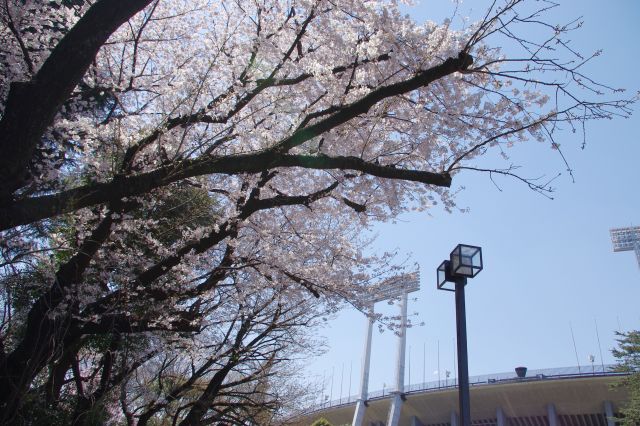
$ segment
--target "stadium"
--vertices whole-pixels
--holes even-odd
[[[577,367],[535,370],[514,372],[480,376],[470,378],[471,413],[472,425],[481,426],[613,426],[620,407],[626,400],[628,395],[623,388],[612,386],[626,374],[617,373],[607,366],[584,368]],[[440,381],[424,383],[407,386],[401,396],[403,401],[398,424],[404,426],[459,426],[457,383]],[[298,425],[309,425],[319,418],[326,418],[333,426],[353,424],[358,396],[354,395],[319,405],[299,420]],[[383,391],[369,392],[362,424],[369,426],[382,426],[386,424],[393,400],[398,393]]]

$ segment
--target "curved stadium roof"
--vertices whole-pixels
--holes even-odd
[[[504,373],[472,377],[470,394],[472,426],[613,426],[614,422],[610,417],[616,414],[620,406],[628,398],[623,388],[612,388],[611,384],[619,380],[625,374],[612,372],[610,367],[603,368],[572,368],[537,370],[530,370],[525,378],[519,378],[513,373]],[[412,385],[406,388],[399,425],[405,426],[453,426],[457,424],[458,397],[457,386],[450,380]],[[350,425],[353,417],[357,395],[335,401],[327,402],[301,418],[298,424],[309,425],[318,418],[324,417],[334,425]],[[381,426],[385,424],[393,392],[370,392],[363,425]]]

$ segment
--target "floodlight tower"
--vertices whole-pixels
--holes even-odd
[[[640,226],[636,226],[634,227],[616,228],[610,229],[610,234],[614,252],[627,251],[635,251],[636,256],[639,267],[640,267]]]
[[[373,322],[374,304],[381,301],[400,298],[401,326],[399,335],[396,370],[396,388],[394,397],[389,413],[388,426],[397,426],[399,421],[401,407],[404,396],[404,373],[406,342],[407,308],[408,293],[417,291],[420,287],[418,271],[396,276],[383,281],[376,289],[375,293],[371,295],[363,302],[369,311],[367,333],[365,339],[360,390],[352,423],[353,426],[362,426],[367,405],[371,344]]]

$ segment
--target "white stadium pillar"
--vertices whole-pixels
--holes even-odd
[[[552,403],[547,405],[547,414],[549,426],[558,426],[557,411],[555,405]]]
[[[361,383],[359,396],[356,405],[354,416],[352,423],[353,426],[361,426],[363,423],[366,407],[368,395],[368,388],[370,364],[372,332],[374,320],[373,313],[374,313],[373,306],[371,306],[368,318],[367,316],[368,324],[365,340],[363,358],[361,376]]]
[[[459,421],[459,416],[457,412],[452,410],[450,420],[450,425],[453,426],[459,426],[460,422]]]
[[[412,416],[410,426],[424,426],[424,425],[417,416]]]
[[[502,407],[498,407],[496,411],[497,426],[508,426],[508,424],[506,416],[503,411]]]
[[[398,426],[404,395],[405,356],[406,354],[406,336],[408,295],[407,291],[402,291],[400,307],[401,315],[400,334],[398,340],[396,371],[396,387],[395,394],[393,398],[388,417],[387,426]]]
[[[614,412],[613,405],[611,401],[605,401],[604,404],[605,413],[607,424],[607,426],[614,426],[616,423],[614,419]]]

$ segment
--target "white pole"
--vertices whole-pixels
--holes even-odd
[[[401,324],[400,335],[398,340],[396,372],[396,388],[389,414],[387,426],[397,426],[399,422],[404,390],[405,360],[406,356],[406,335],[408,294],[405,290],[401,297],[401,302],[400,306],[401,314]]]
[[[423,384],[423,388],[424,388],[426,381],[426,342],[423,342]]]
[[[369,316],[367,317],[368,323],[365,338],[361,377],[360,390],[352,423],[353,426],[361,426],[363,423],[366,407],[366,403],[368,396],[368,387],[370,363],[372,334],[374,318],[373,315],[375,313],[372,305],[369,310]]]

